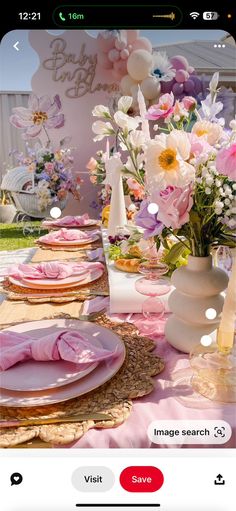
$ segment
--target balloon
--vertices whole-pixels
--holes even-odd
[[[161,92],[164,93],[170,93],[172,90],[173,85],[176,83],[175,80],[176,79],[173,79],[169,81],[162,81],[161,84]]]
[[[138,38],[135,42],[134,40],[133,46],[133,50],[141,49],[145,49],[146,50],[150,53],[152,53],[152,45],[148,38],[142,37],[140,38]]]
[[[129,56],[129,52],[127,48],[125,49],[124,49],[120,52],[120,56],[122,60],[127,60]]]
[[[127,64],[128,73],[129,73],[131,77],[135,80],[142,80],[147,77],[152,67],[152,55],[148,52],[145,50],[139,49],[141,50],[136,50],[132,52],[128,59]]]
[[[121,59],[117,61],[115,61],[113,66],[114,70],[122,76],[120,77],[122,77],[127,74],[127,63],[128,62]]]
[[[184,91],[187,93],[193,93],[194,89],[195,89],[195,85],[193,81],[193,80],[190,79],[188,80],[184,83]]]
[[[146,77],[142,82],[140,87],[143,94],[146,99],[151,100],[155,98],[159,95],[160,91],[160,84],[156,79],[155,77]]]
[[[127,40],[129,44],[134,42],[138,37],[139,35],[139,30],[127,30]]]
[[[131,93],[134,100],[135,101],[137,101],[137,96],[138,92],[139,88],[138,90],[138,85],[136,84],[132,86],[131,89]]]
[[[195,75],[191,75],[191,81],[195,82],[194,83],[195,89],[195,93],[196,95],[200,93],[201,91],[202,93],[202,83],[200,79],[196,76]]]
[[[177,69],[175,79],[178,83],[182,83],[186,81],[189,77],[189,76],[188,72],[182,69],[178,70]]]
[[[127,44],[128,43],[124,40],[117,39],[115,42],[115,48],[120,51],[125,49]]]
[[[181,95],[179,94],[183,93],[183,84],[181,83],[182,84],[178,83],[175,83],[173,86],[172,90],[175,95]]]
[[[111,62],[115,62],[119,60],[120,56],[120,55],[119,51],[115,49],[111,49],[108,54],[108,58]]]
[[[113,48],[114,48],[115,39],[115,35],[112,35],[112,33],[109,37],[105,37],[105,34],[104,33],[98,35],[97,40],[98,49],[101,51],[106,53]]]
[[[124,95],[131,95],[131,87],[137,83],[127,74],[128,75],[123,76],[123,77],[120,84],[121,90]]]
[[[188,66],[188,62],[186,58],[182,56],[175,56],[171,58],[170,61],[174,69],[178,70],[181,69],[187,70],[189,65]]]
[[[98,64],[105,69],[112,69],[113,65],[111,61],[108,58],[107,54],[102,52],[103,53],[98,53]]]
[[[189,66],[187,70],[189,74],[190,74],[194,73],[195,69],[193,68],[195,67]]]

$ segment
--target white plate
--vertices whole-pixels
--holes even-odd
[[[89,334],[101,343],[102,347],[112,351],[117,350],[117,356],[109,360],[101,362],[91,373],[79,380],[64,386],[40,391],[29,391],[25,392],[9,390],[1,388],[0,406],[22,407],[39,406],[47,405],[68,400],[85,394],[99,387],[112,378],[118,371],[124,362],[125,356],[125,347],[123,342],[119,336],[108,329],[94,323],[68,319],[56,319],[52,320],[46,320],[23,323],[11,327],[5,330],[31,334],[35,337],[40,337],[43,335],[47,335],[56,330],[72,329],[76,329],[85,335]]]
[[[99,238],[99,236],[97,235],[93,235],[93,236],[86,238],[88,239],[76,240],[69,240],[71,241],[63,240],[54,240],[50,241],[43,238],[45,237],[43,236],[36,241],[38,241],[44,244],[48,244],[52,246],[65,246],[78,245],[78,246],[87,244],[92,243],[98,240]]]
[[[81,286],[94,281],[98,279],[102,276],[104,270],[101,268],[102,269],[92,270],[87,273],[83,280],[76,281],[65,285],[65,286],[61,285],[61,288],[66,289],[66,287],[75,287],[81,285]],[[9,276],[8,278],[11,283],[20,287],[31,289],[47,289],[49,288],[48,284],[45,288],[43,284],[42,287],[39,282],[35,285],[30,282],[23,282],[23,280],[16,279],[13,277]],[[50,289],[56,289],[59,287],[51,285]]]
[[[98,225],[99,221],[100,220],[91,219],[88,221],[89,222],[82,225],[76,225],[78,224],[72,225],[68,225],[67,223],[58,225],[52,221],[48,221],[46,220],[42,222],[42,225],[46,227],[47,226],[51,226],[57,228],[75,228],[73,229],[80,228],[84,228],[92,226]]]

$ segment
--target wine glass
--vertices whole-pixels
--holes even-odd
[[[161,300],[157,297],[167,294],[170,290],[170,283],[165,277],[161,278],[169,271],[168,265],[162,262],[158,259],[157,255],[150,254],[149,259],[139,265],[139,272],[145,276],[136,281],[135,286],[136,290],[141,294],[149,297],[143,302],[142,309],[143,317],[151,319],[157,319],[161,318],[164,314],[165,310],[165,306]]]

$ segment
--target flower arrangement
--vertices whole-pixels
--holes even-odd
[[[52,100],[47,96],[38,97],[34,94],[31,94],[28,103],[28,108],[18,107],[14,108],[10,120],[12,125],[22,130],[22,138],[27,141],[35,138],[39,136],[45,136],[45,142],[41,140],[41,144],[37,143],[33,149],[26,143],[27,157],[14,151],[12,153],[16,158],[18,162],[26,168],[31,176],[28,183],[24,186],[24,190],[31,191],[37,195],[38,199],[39,210],[43,211],[50,205],[57,201],[64,201],[67,197],[69,190],[79,200],[80,178],[72,176],[73,157],[71,154],[71,149],[66,147],[71,138],[67,137],[60,141],[58,148],[54,149],[47,130],[61,128],[65,123],[64,115],[61,111],[61,103],[60,98],[57,94]]]
[[[122,97],[118,103],[118,110],[113,116],[107,108],[100,105],[94,109],[93,115],[102,117],[103,121],[96,121],[92,128],[96,135],[95,140],[113,136],[119,143],[119,152],[114,154],[106,161],[105,168],[110,172],[119,170],[126,179],[131,178],[143,189],[145,196],[135,220],[136,224],[144,228],[144,238],[155,236],[158,243],[169,249],[168,240],[174,236],[178,241],[178,250],[189,250],[193,256],[203,257],[209,255],[212,246],[236,246],[235,228],[236,224],[236,120],[230,121],[230,130],[224,129],[224,119],[219,117],[224,105],[217,100],[219,74],[215,73],[209,85],[209,94],[199,107],[194,97],[186,96],[179,100],[175,100],[172,92],[162,95],[157,104],[151,106],[147,111],[141,89],[138,93],[140,116],[131,117],[128,112],[131,105],[130,97]],[[151,138],[149,120],[156,122],[152,127],[154,134]]]

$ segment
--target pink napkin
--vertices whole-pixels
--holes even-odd
[[[88,233],[84,232],[85,231],[80,231],[73,229],[67,229],[63,228],[59,230],[54,232],[53,231],[48,234],[43,236],[38,239],[41,241],[46,241],[50,242],[57,241],[82,241],[86,242],[91,239],[91,238],[94,234],[93,230]]]
[[[56,220],[52,220],[43,222],[45,225],[68,226],[83,226],[87,224],[90,220],[89,215],[86,213],[80,216],[66,216]]]
[[[85,364],[104,361],[118,355],[117,350],[112,352],[102,348],[96,347],[88,340],[88,335],[85,339],[78,331],[72,330],[66,331],[57,332],[44,336],[39,339],[35,339],[31,336],[24,334],[4,331],[0,332],[0,370],[4,371],[19,362],[31,359],[39,361],[55,361],[60,359],[78,364]]]
[[[50,261],[52,262],[39,263],[33,266],[26,264],[21,264],[12,266],[8,270],[8,275],[18,279],[26,278],[37,279],[64,279],[72,275],[78,275],[85,274],[91,271],[103,269],[103,265],[99,262],[79,262],[79,263]]]

